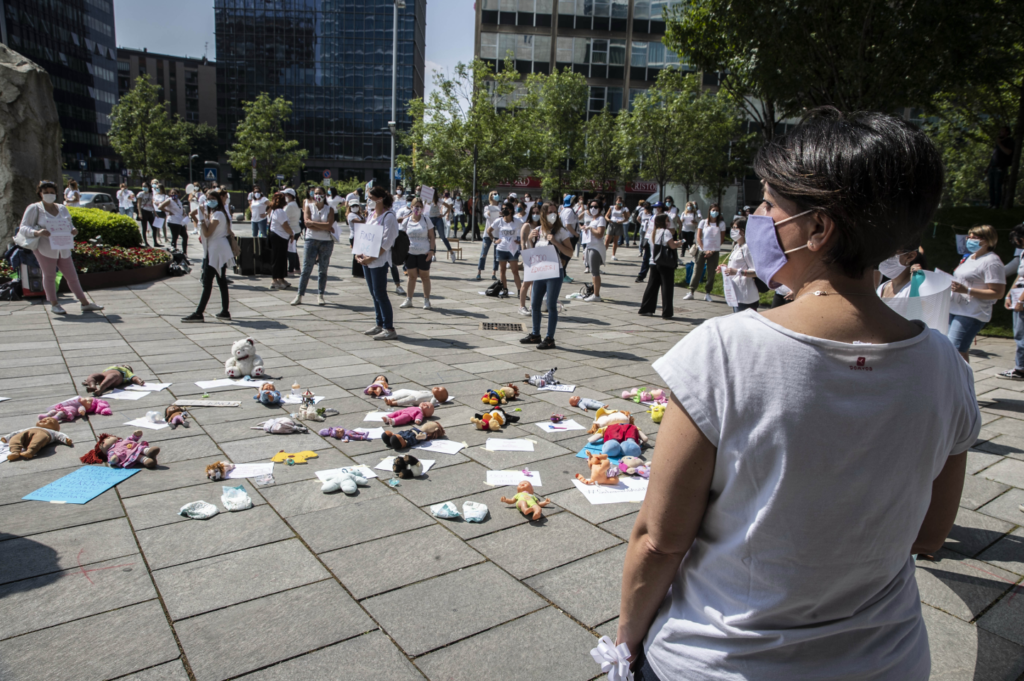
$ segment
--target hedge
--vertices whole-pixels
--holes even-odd
[[[127,216],[98,209],[74,207],[67,208],[72,216],[73,223],[79,234],[75,236],[76,241],[88,241],[98,236],[102,238],[102,243],[109,246],[136,247],[142,245],[141,233],[138,224],[135,220]]]

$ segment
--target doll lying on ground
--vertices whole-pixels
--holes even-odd
[[[666,404],[668,400],[663,390],[659,388],[649,390],[645,388],[634,388],[628,391],[623,391],[621,395],[622,399],[629,400],[639,403],[653,403]]]
[[[623,456],[618,465],[618,469],[621,474],[641,477],[645,479],[649,479],[650,467],[646,462],[639,458],[634,456]]]
[[[84,417],[91,414],[108,415],[112,414],[109,403],[97,398],[78,396],[52,406],[47,413],[39,415],[40,419],[48,417],[54,418],[60,423],[73,421],[80,416]]]
[[[148,442],[141,439],[143,435],[143,430],[137,430],[127,438],[121,438],[104,433],[98,437],[96,446],[80,459],[82,463],[88,464],[101,463],[105,462],[108,466],[116,468],[127,468],[136,463],[149,469],[154,469],[157,465],[156,458],[160,451],[160,447],[151,447]]]
[[[219,461],[207,466],[206,470],[206,474],[209,479],[216,482],[227,478],[227,474],[235,468],[234,464],[221,461]]]
[[[279,418],[270,419],[250,428],[252,429],[262,429],[268,433],[277,434],[308,433],[308,428],[304,425],[290,417],[277,417]]]
[[[342,428],[328,427],[319,431],[319,435],[323,437],[330,437],[341,440],[344,442],[355,441],[363,441],[371,439],[367,433]]]
[[[602,407],[596,412],[594,421],[587,433],[598,435],[588,440],[592,442],[598,440],[606,427],[618,423],[633,423],[634,419],[628,411],[609,409]]]
[[[172,430],[180,425],[188,429],[189,425],[187,420],[190,415],[185,408],[177,405],[170,405],[165,410],[165,420]]]
[[[496,408],[490,411],[480,414],[475,414],[470,421],[476,425],[478,430],[499,431],[504,425],[517,423],[521,417],[507,414],[502,408]]]
[[[555,378],[554,373],[558,368],[552,368],[544,374],[531,376],[526,373],[526,382],[538,388],[544,387],[548,385],[556,385],[560,382]]]
[[[142,379],[135,375],[130,365],[125,364],[109,367],[102,372],[95,373],[86,378],[81,384],[86,387],[87,391],[98,397],[114,389],[127,384],[142,385],[146,384]]]
[[[511,499],[501,496],[500,502],[508,504],[515,504],[520,512],[532,520],[536,521],[542,519],[542,508],[547,506],[551,503],[549,499],[545,499],[541,500],[534,492],[534,488],[530,482],[524,480],[519,483],[517,487],[517,494]]]
[[[590,469],[590,477],[586,478],[580,474],[576,474],[575,478],[587,485],[614,485],[618,484],[618,477],[608,474],[611,467],[608,456],[604,454],[588,454],[587,463]]]
[[[570,406],[581,408],[583,411],[596,410],[603,408],[607,408],[607,405],[599,401],[587,398],[583,398],[579,396],[571,396],[569,400]]]
[[[428,422],[420,426],[414,426],[409,429],[397,432],[384,431],[381,438],[384,444],[391,449],[402,449],[420,442],[436,439],[445,435],[443,427],[437,422]]]
[[[392,394],[386,376],[380,375],[375,378],[373,383],[372,383],[364,389],[364,394],[379,398],[389,396]]]
[[[619,458],[623,456],[639,457],[641,450],[641,446],[648,441],[648,437],[634,425],[630,423],[616,423],[606,427],[601,434],[596,434],[587,440],[595,442],[603,437],[602,453],[613,458]]]
[[[339,413],[337,410],[329,407],[317,407],[311,403],[309,404],[304,404],[297,413],[291,415],[302,420],[320,422],[325,421],[327,416],[338,415]]]
[[[417,405],[423,402],[429,402],[436,407],[448,400],[449,396],[448,391],[443,387],[435,387],[428,391],[424,390],[418,390],[404,389],[393,391],[390,397],[386,397],[384,401],[389,406],[412,406]]]
[[[412,423],[419,425],[423,423],[425,419],[430,418],[434,413],[434,408],[432,404],[428,402],[424,402],[416,407],[409,407],[391,413],[381,419],[387,426],[406,425]]]
[[[491,406],[495,406],[507,404],[509,400],[517,398],[519,394],[518,388],[512,384],[507,384],[506,386],[495,390],[488,390],[481,399],[483,403]]]
[[[253,399],[266,406],[276,406],[281,404],[281,397],[280,392],[276,390],[273,382],[265,382],[259,389],[256,395],[253,396]]]
[[[7,461],[29,460],[33,458],[45,447],[55,441],[71,446],[73,443],[71,438],[59,431],[59,423],[53,417],[46,417],[39,420],[34,427],[16,431],[3,438],[0,438],[0,442],[7,444],[9,449],[7,456]]]

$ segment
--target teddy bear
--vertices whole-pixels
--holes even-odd
[[[587,433],[600,435],[607,426],[619,423],[633,423],[633,418],[628,411],[603,408],[597,410],[594,421]],[[589,440],[594,441],[599,438],[592,438]]]
[[[639,458],[634,456],[623,456],[618,465],[618,469],[620,473],[633,476],[638,476],[646,479],[649,478],[650,467],[646,462]]]
[[[109,467],[118,468],[127,468],[137,463],[148,469],[154,469],[157,465],[156,458],[160,451],[160,447],[151,447],[148,442],[141,439],[144,434],[142,430],[136,430],[127,438],[122,438],[104,433],[99,436],[95,447],[80,458],[81,462],[87,464],[101,463],[105,462]]]
[[[409,479],[423,475],[423,465],[418,459],[410,454],[395,456],[392,464],[392,468],[394,477],[402,479]]]
[[[548,385],[556,385],[560,382],[554,377],[554,373],[558,368],[552,368],[544,374],[531,376],[526,373],[526,382],[538,388],[544,387]]]
[[[371,439],[367,433],[342,428],[328,427],[319,431],[320,437],[330,437],[341,440],[348,443],[350,440],[363,441]]]
[[[393,391],[390,396],[385,398],[385,403],[389,406],[410,406],[417,405],[423,402],[431,402],[435,407],[447,401],[449,397],[448,391],[443,387],[437,386],[428,391],[421,391],[408,389],[404,389]]]
[[[445,431],[439,422],[427,422],[419,426],[413,426],[412,428],[395,433],[391,431],[383,431],[381,438],[384,444],[391,449],[402,449],[418,442],[436,439],[445,435]]]
[[[235,342],[231,349],[231,356],[225,363],[225,372],[228,378],[240,378],[246,376],[257,378],[264,374],[264,367],[262,358],[255,351],[255,341],[250,337]]]
[[[388,379],[383,375],[378,375],[371,384],[364,389],[364,394],[377,398],[389,396],[392,394],[388,384]]]
[[[5,437],[0,438],[0,442],[8,446],[9,452],[6,457],[8,461],[29,460],[33,458],[46,446],[55,441],[71,446],[73,442],[71,438],[60,432],[57,420],[51,417],[44,417],[33,427],[14,432]]]
[[[253,429],[261,429],[268,433],[277,434],[308,433],[308,428],[290,417],[278,417],[266,421],[250,428]]]
[[[519,394],[518,388],[512,384],[507,384],[506,386],[495,390],[488,390],[481,399],[482,402],[491,406],[495,406],[507,404],[508,400],[517,398]]]
[[[571,396],[568,401],[572,407],[580,407],[583,411],[596,410],[608,407],[604,403],[591,399],[578,396]]]
[[[54,418],[60,423],[73,421],[80,416],[85,417],[90,414],[111,415],[112,411],[108,402],[96,398],[77,396],[52,406],[47,413],[39,415],[39,419],[50,417]]]
[[[434,412],[434,408],[432,404],[428,402],[424,402],[415,407],[408,407],[391,413],[383,417],[382,420],[387,426],[406,425],[413,422],[417,425],[422,424],[424,420],[433,416]]]
[[[91,393],[97,397],[125,384],[144,385],[145,383],[142,379],[135,375],[130,365],[125,364],[109,367],[102,372],[91,374],[81,383]]]
[[[504,425],[517,423],[520,419],[518,416],[508,414],[499,407],[483,414],[475,414],[470,421],[476,425],[478,430],[499,431]]]
[[[206,471],[206,476],[212,481],[220,481],[227,478],[227,474],[235,468],[234,464],[221,461],[219,461],[207,466]]]
[[[325,421],[327,416],[338,415],[339,413],[336,409],[325,407],[316,407],[315,404],[304,404],[297,413],[292,415],[302,420],[321,422]]]
[[[542,519],[542,508],[547,506],[551,503],[549,499],[545,499],[541,500],[535,493],[532,484],[528,481],[522,480],[517,487],[517,494],[510,499],[503,496],[499,499],[503,503],[510,504],[514,504],[523,515],[535,521]]]
[[[358,486],[369,486],[368,480],[357,470],[349,470],[332,472],[324,479],[321,489],[324,494],[340,491],[348,495],[356,494]]]
[[[590,472],[590,477],[586,479],[583,475],[576,473],[575,478],[587,485],[614,485],[618,484],[618,480],[617,476],[609,475],[609,471],[611,467],[608,455],[602,454],[592,454],[588,453],[587,462]]]
[[[189,428],[188,418],[190,415],[184,407],[172,404],[165,409],[165,420],[172,430],[179,425]]]
[[[256,395],[253,396],[253,399],[266,406],[277,406],[281,404],[281,397],[280,392],[276,390],[273,382],[266,382],[261,385]]]

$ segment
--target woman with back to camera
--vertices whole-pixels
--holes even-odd
[[[644,292],[638,314],[652,317],[656,309],[659,289],[661,290],[662,308],[662,318],[668,320],[674,317],[673,297],[675,272],[677,268],[677,250],[681,242],[675,239],[674,230],[670,227],[671,219],[668,214],[662,213],[654,218],[654,231],[651,239],[653,249],[651,278]]]
[[[287,255],[289,243],[298,227],[289,218],[287,210],[289,197],[283,192],[277,192],[273,196],[268,207],[270,211],[270,225],[268,238],[271,249],[271,274],[272,278],[271,289],[278,290],[287,289],[290,285],[285,278],[287,274]]]
[[[213,279],[217,280],[223,309],[214,317],[222,321],[230,321],[228,284],[226,276],[227,267],[233,267],[235,263],[229,238],[231,223],[225,203],[224,192],[217,189],[210,189],[206,195],[206,210],[200,214],[200,230],[204,253],[201,278],[203,289],[199,303],[194,313],[180,320],[185,323],[204,323],[204,313],[212,293]]]
[[[930,655],[912,554],[936,552],[943,544],[958,511],[967,453],[982,424],[970,368],[941,334],[892,311],[874,292],[874,266],[920,236],[934,215],[944,185],[940,153],[926,135],[897,117],[875,113],[842,114],[831,107],[811,111],[790,133],[761,148],[754,163],[766,197],[746,226],[747,243],[758,275],[772,287],[784,283],[795,292],[793,303],[761,314],[751,310],[707,320],[653,365],[673,393],[659,431],[646,498],[633,528],[624,566],[618,638],[636,657],[637,680],[824,679],[926,681],[930,674]]]

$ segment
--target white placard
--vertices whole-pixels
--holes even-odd
[[[582,430],[586,430],[586,428],[576,422],[572,419],[567,419],[558,423],[554,423],[549,421],[535,423],[543,432],[554,433],[565,431]]]
[[[352,249],[353,255],[362,255],[376,258],[380,256],[380,252],[383,234],[383,226],[371,221],[370,223],[355,223],[353,227],[354,237]]]
[[[165,421],[161,420],[157,422],[153,422],[143,417],[125,423],[124,425],[137,427],[138,428],[145,428],[155,430],[163,429],[168,427],[168,425]]]
[[[383,422],[383,417],[390,415],[392,412],[375,411],[377,412],[368,412],[364,418],[364,421],[375,422]]]
[[[918,290],[919,295],[914,297],[905,297],[883,298],[883,302],[906,319],[922,321],[930,327],[944,334],[948,331],[951,298],[950,291],[953,278],[949,274],[940,271],[930,272],[922,270],[925,278]],[[919,272],[911,276],[918,276]]]
[[[156,229],[160,229],[164,226],[165,222],[165,217],[156,217],[152,222],[152,227]]]
[[[242,402],[227,400],[222,401],[201,399],[180,399],[172,403],[176,406],[203,407],[239,407]]]
[[[320,471],[316,471],[316,475],[321,481],[325,481],[330,474],[341,472],[358,471],[362,476],[368,479],[372,478],[376,478],[379,476],[368,466],[364,464],[356,466],[345,467]]]
[[[142,385],[137,385],[133,384],[122,388],[125,390],[143,392],[159,392],[171,386],[173,383],[147,383]]]
[[[208,381],[199,381],[195,382],[196,386],[204,390],[207,390],[215,388],[232,386],[236,386],[237,384],[235,379],[227,378]]]
[[[301,396],[297,396],[288,394],[290,395],[282,397],[282,404],[301,404],[302,400]],[[313,404],[316,405],[326,397],[324,396],[313,396]]]
[[[384,428],[373,428],[369,429],[363,428],[359,428],[353,429],[357,432],[364,433],[371,439],[379,439],[382,437]]]
[[[571,481],[590,503],[595,505],[615,503],[642,502],[646,494],[648,480],[641,478],[634,478],[620,477],[618,485],[587,485],[575,479]]]
[[[464,442],[456,442],[449,440],[428,440],[412,447],[421,451],[438,452],[451,455],[456,454],[468,445]]]
[[[522,250],[522,259],[524,270],[523,278],[524,282],[561,278],[559,255],[554,246],[546,245],[534,248]]]
[[[435,190],[433,188],[425,186],[421,186],[420,197],[423,202],[428,204],[432,202],[434,198],[435,194]]]
[[[376,470],[391,471],[393,472],[393,464],[395,457],[393,456],[388,456],[379,463],[375,468]],[[431,467],[435,464],[435,460],[418,459],[423,466],[422,473],[427,473]]]
[[[534,452],[534,442],[527,439],[510,439],[488,438],[484,447],[488,451],[511,451]]]
[[[55,232],[51,231],[49,238],[50,247],[55,250],[73,249],[74,245],[74,240],[71,232]]]
[[[104,395],[103,398],[118,400],[129,400],[133,401],[141,399],[147,396],[150,393],[143,392],[119,390],[115,390]]]
[[[730,308],[734,308],[738,307],[738,299],[736,289],[737,285],[734,280],[723,272],[722,274],[723,282],[723,288],[727,304]]]
[[[262,463],[255,463],[235,464],[233,469],[226,474],[226,479],[239,479],[256,477],[262,475],[269,475],[273,474],[274,462],[264,462]]]
[[[547,385],[537,389],[540,391],[548,391],[565,392],[570,393],[575,391],[576,385],[574,384],[558,384],[554,385]]]
[[[516,486],[523,481],[528,481],[535,487],[542,486],[540,473],[535,471],[530,471],[530,476],[525,475],[523,471],[487,471],[486,476],[486,484],[494,486]]]

